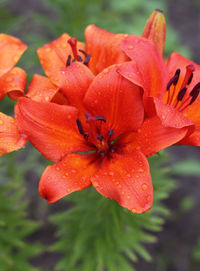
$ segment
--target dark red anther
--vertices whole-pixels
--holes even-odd
[[[77,39],[74,37],[73,37],[69,39],[68,42],[70,44],[73,54],[74,58],[78,61],[79,61],[77,49]]]
[[[182,101],[183,98],[187,90],[187,88],[185,87],[181,89],[178,94],[177,99],[178,101]]]
[[[70,66],[71,62],[71,55],[69,55],[66,62],[66,66]]]
[[[96,139],[100,141],[104,140],[103,139],[103,136],[99,134],[100,135],[97,135]]]
[[[193,78],[193,72],[192,72],[188,80],[187,84],[188,86],[191,82]]]
[[[194,95],[196,91],[200,89],[200,82],[195,85],[190,93],[190,96],[193,96]]]
[[[180,75],[180,69],[177,69],[174,75],[169,81],[167,85],[167,89],[168,91],[173,83],[174,87],[177,83]]]
[[[88,56],[86,57],[84,62],[82,63],[87,66],[89,63],[91,56],[91,54],[88,54],[90,55],[86,55]]]
[[[191,101],[190,101],[189,105],[193,104],[197,98],[200,92],[200,90],[196,90],[196,91],[192,97]]]
[[[82,53],[87,57],[87,53],[83,50],[81,49],[77,50]]]
[[[95,116],[94,118],[95,120],[99,120],[105,122],[106,122],[106,119],[102,116]]]
[[[78,119],[76,119],[77,126],[80,134],[84,135],[84,132],[81,121]]]
[[[109,137],[111,137],[113,135],[114,131],[115,130],[109,130],[108,133]]]

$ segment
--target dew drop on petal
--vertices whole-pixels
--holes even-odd
[[[130,200],[130,196],[125,197],[129,200]]]
[[[0,125],[3,125],[4,121],[3,123],[3,120],[0,120]]]
[[[142,189],[143,191],[147,190],[148,187],[147,184],[143,183],[145,184],[142,184]]]
[[[134,207],[131,211],[134,213],[138,212],[137,211]]]
[[[110,176],[114,176],[114,174],[111,170],[109,173]]]

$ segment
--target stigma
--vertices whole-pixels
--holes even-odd
[[[89,63],[91,56],[91,54],[87,54],[84,50],[79,49],[78,51],[77,46],[77,39],[74,37],[73,37],[68,40],[68,44],[70,45],[72,51],[72,55],[68,55],[68,57],[66,61],[66,66],[70,66],[70,64],[77,61],[77,62],[81,62],[85,65],[87,66]],[[82,56],[80,54],[81,52]]]

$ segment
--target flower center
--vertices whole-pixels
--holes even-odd
[[[80,120],[81,119],[76,119],[76,122],[79,132],[84,138],[90,146],[94,147],[96,151],[100,156],[104,157],[105,155],[109,155],[110,151],[112,153],[115,151],[113,145],[113,143],[117,140],[111,140],[114,131],[108,128],[106,124],[106,119],[102,116],[97,116],[93,117],[90,113],[85,114],[86,120],[86,124],[83,128],[83,126]]]
[[[69,54],[66,62],[66,66],[68,66],[72,63],[76,61],[81,62],[85,65],[87,66],[89,63],[91,56],[92,55],[88,54],[84,51],[80,49],[78,51],[77,46],[77,39],[74,37],[73,37],[69,39],[68,42],[71,47],[72,52],[73,56],[70,53],[70,56]],[[78,53],[79,51],[82,55],[82,58]]]
[[[173,77],[168,82],[166,90],[168,94],[166,103],[174,107],[179,111],[182,112],[189,106],[195,102],[200,92],[200,82],[195,85],[192,90],[189,91],[188,88],[189,88],[193,78],[195,67],[191,64],[187,66],[186,67],[186,71],[182,82],[183,83],[179,82],[181,70],[177,69]]]

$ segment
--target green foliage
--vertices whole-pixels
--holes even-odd
[[[0,257],[0,271],[23,271],[34,271],[39,270],[31,266],[29,262],[31,258],[37,255],[41,252],[41,245],[37,244],[30,244],[27,240],[28,236],[29,236],[38,228],[39,224],[29,219],[26,214],[27,202],[24,198],[24,181],[23,177],[22,172],[18,169],[17,164],[15,159],[16,153],[12,153],[1,158],[0,165],[1,174],[0,185]]]
[[[140,215],[134,214],[124,208],[120,207],[116,202],[105,198],[100,195],[92,188],[80,192],[74,193],[66,198],[68,202],[72,203],[73,207],[68,210],[55,214],[51,217],[51,221],[58,226],[57,236],[59,240],[51,247],[51,251],[63,253],[63,257],[57,265],[56,270],[71,271],[101,271],[105,270],[112,271],[130,271],[134,270],[132,262],[136,262],[139,256],[143,258],[147,261],[151,261],[151,257],[143,243],[151,243],[156,241],[156,237],[152,232],[160,231],[164,222],[164,217],[168,216],[168,211],[161,201],[167,198],[172,189],[175,187],[173,180],[168,177],[168,169],[165,167],[161,169],[160,166],[166,159],[164,154],[161,156],[155,156],[150,158],[151,170],[155,193],[154,206],[152,210],[144,214]]]

